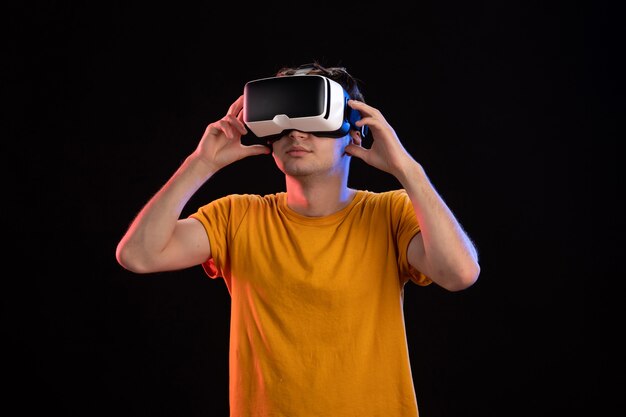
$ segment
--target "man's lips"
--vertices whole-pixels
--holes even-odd
[[[302,155],[312,152],[306,148],[298,146],[292,146],[294,147],[290,147],[286,152],[288,154],[293,156]]]

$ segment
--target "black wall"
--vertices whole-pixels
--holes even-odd
[[[243,5],[212,7],[44,4],[9,8],[5,14],[5,87],[9,133],[4,140],[6,258],[4,304],[8,397],[25,416],[40,407],[69,416],[226,416],[228,412],[228,373],[229,296],[223,281],[207,279],[201,268],[139,277],[122,269],[115,261],[115,246],[136,213],[194,149],[207,124],[222,117],[248,80],[271,75],[280,67],[318,60],[327,65],[342,65],[362,81],[366,101],[382,111],[412,155],[419,161],[479,248],[482,270],[478,283],[465,291],[453,294],[436,287],[406,286],[405,301],[407,332],[421,416],[550,416],[593,411],[593,415],[613,415],[624,410],[619,311],[623,276],[616,260],[623,250],[623,172],[619,115],[623,115],[623,90],[619,90],[619,27],[610,8],[521,2],[446,3],[437,1],[408,6],[351,4],[353,11],[306,4],[300,11],[274,4],[252,10]],[[283,178],[269,156],[245,159],[221,171],[195,195],[183,214],[226,193],[270,193],[284,190]],[[400,186],[393,178],[354,159],[350,183],[354,187],[380,191]]]

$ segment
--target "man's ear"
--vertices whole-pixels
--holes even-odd
[[[362,141],[361,133],[357,130],[351,130],[350,132],[351,138],[351,142],[356,145],[361,147]]]

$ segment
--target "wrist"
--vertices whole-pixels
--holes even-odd
[[[406,162],[402,164],[398,170],[396,175],[394,175],[399,182],[406,188],[409,184],[413,183],[422,179],[427,179],[426,174],[421,164],[410,157]]]
[[[194,173],[194,175],[207,179],[214,175],[222,167],[220,167],[212,161],[207,159],[196,152],[194,152],[186,158],[183,163],[183,167],[188,170]]]

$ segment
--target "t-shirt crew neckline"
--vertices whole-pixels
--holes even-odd
[[[277,194],[278,198],[278,205],[279,209],[289,220],[306,225],[317,226],[327,225],[335,223],[343,219],[352,209],[355,206],[364,198],[366,191],[361,190],[357,190],[351,202],[340,210],[330,215],[318,217],[305,216],[296,212],[287,206],[287,192],[282,192]]]

